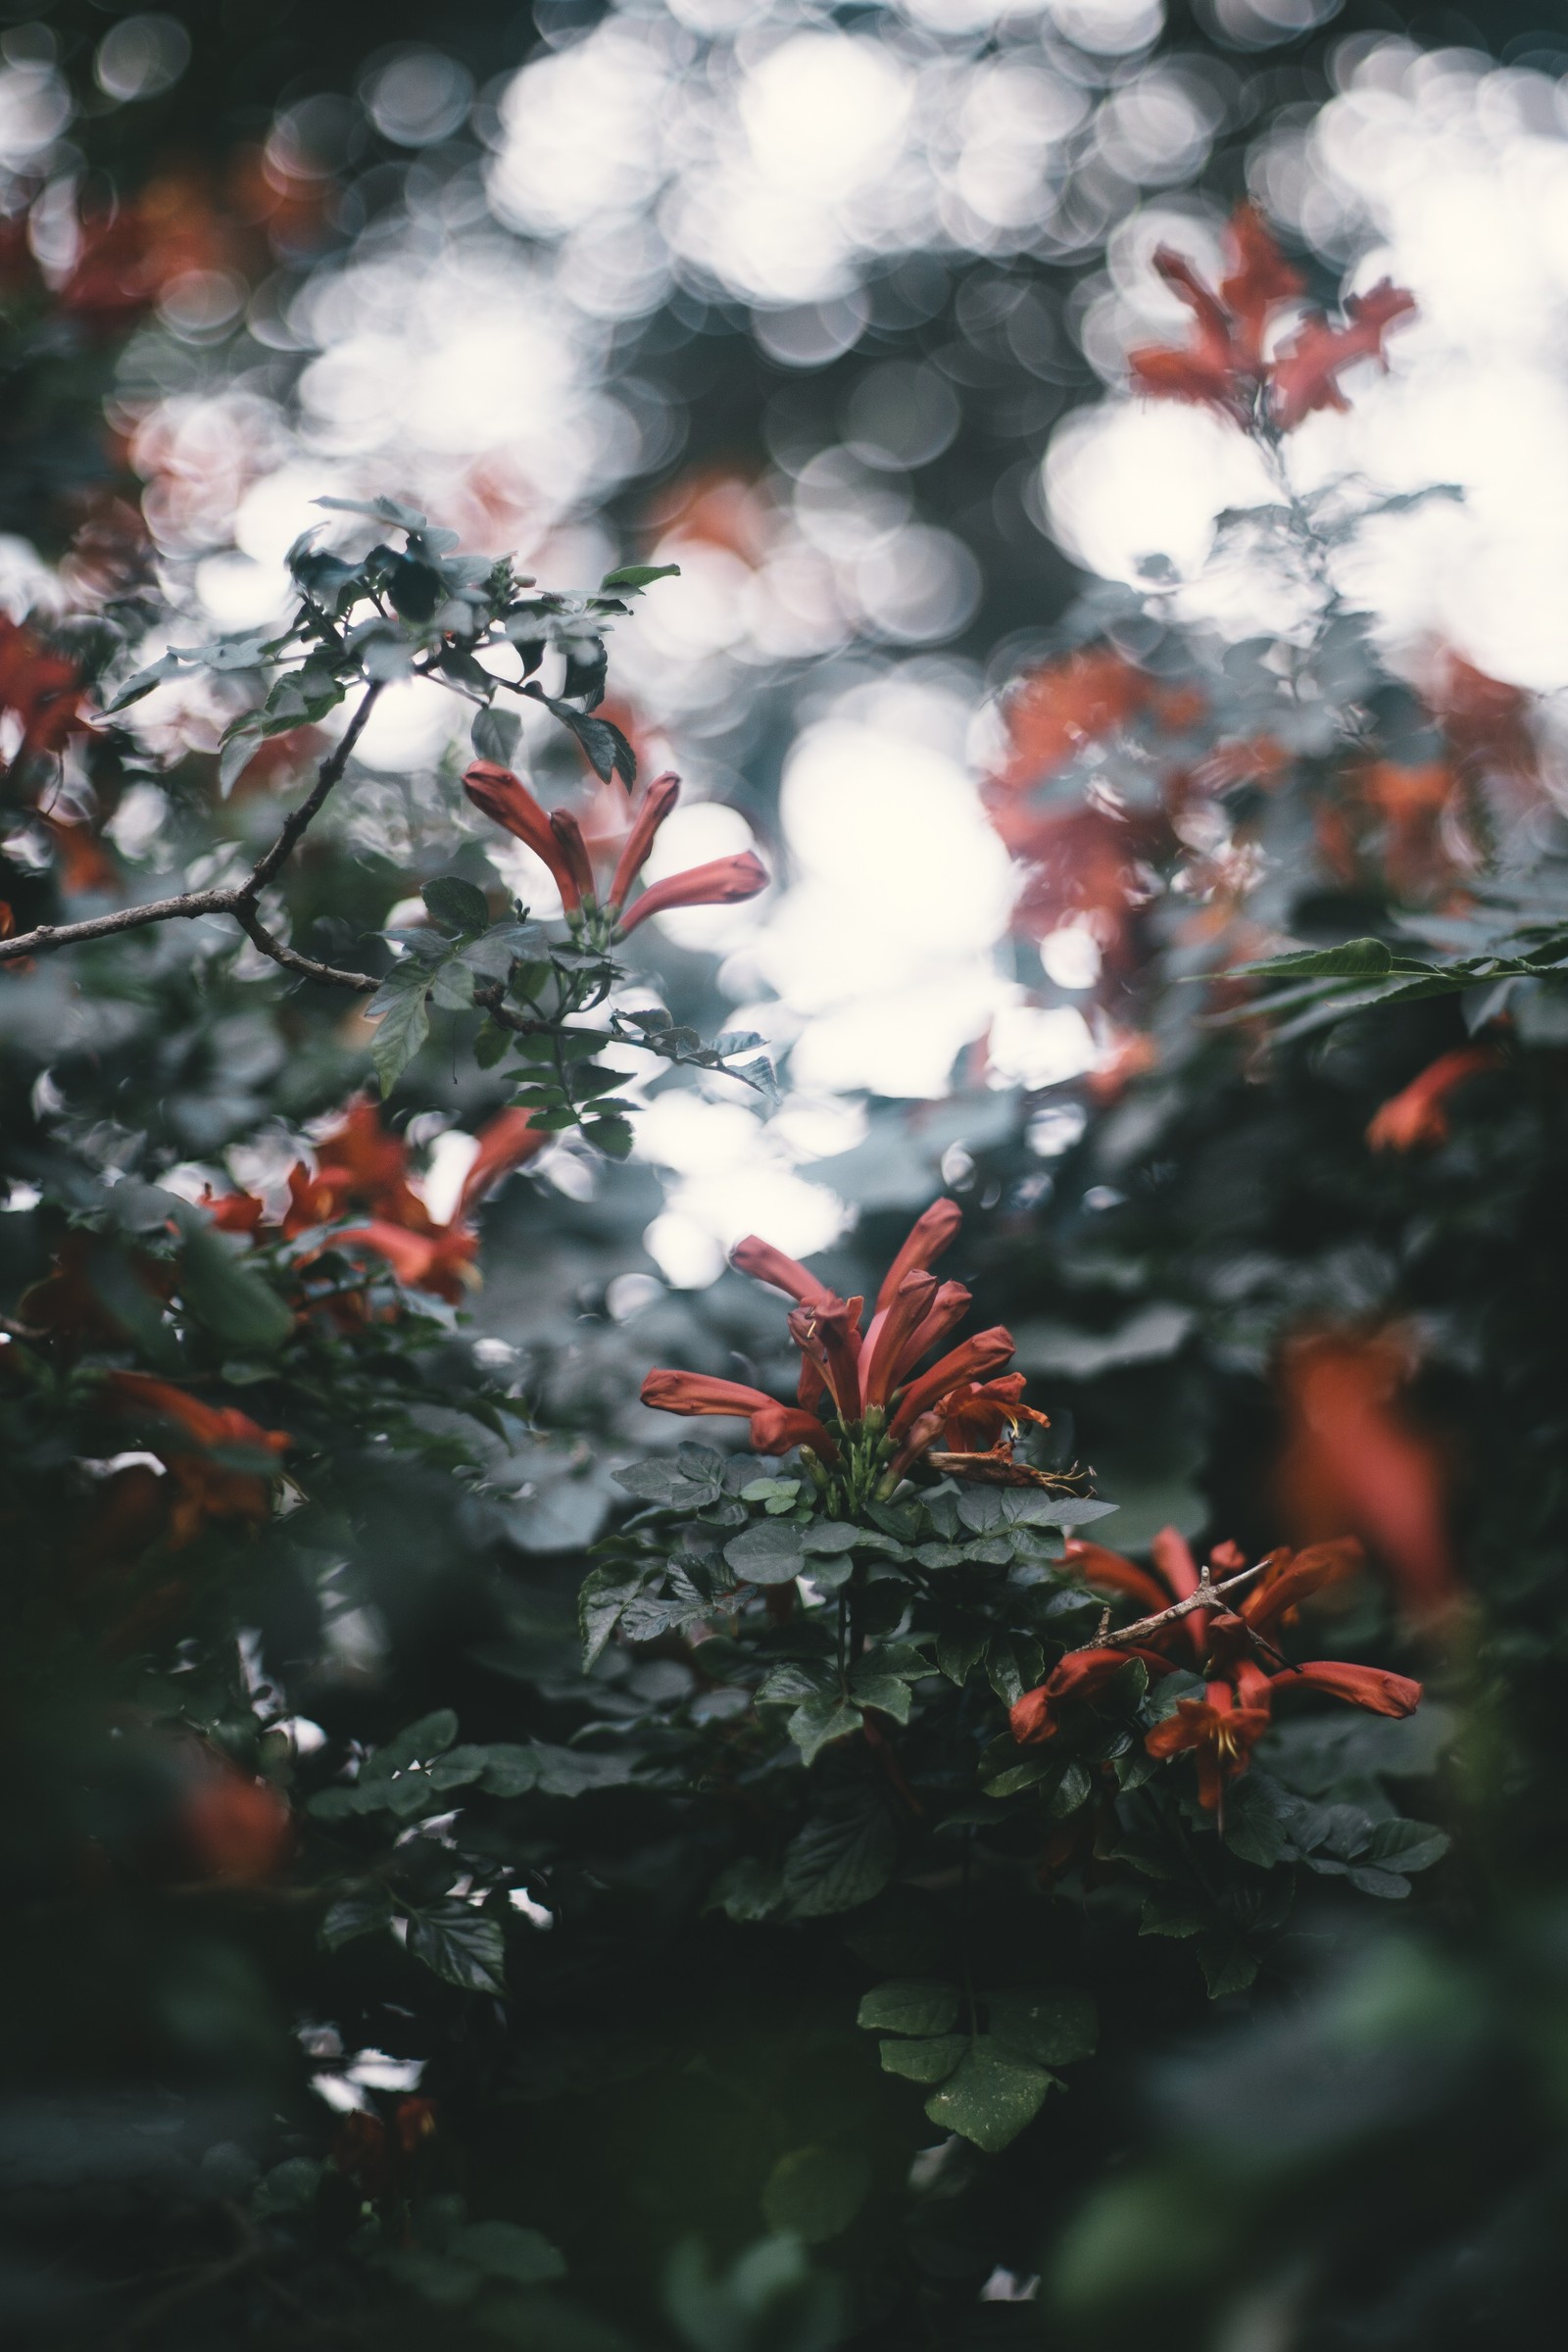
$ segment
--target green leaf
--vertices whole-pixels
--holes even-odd
[[[1095,2053],[1099,2026],[1096,2005],[1090,1994],[1071,1986],[1044,1985],[991,1995],[988,2002],[991,2037],[999,2053],[1048,2068],[1074,2063]]]
[[[790,1738],[801,1750],[804,1762],[808,1766],[813,1763],[823,1746],[860,1729],[861,1719],[859,1707],[845,1702],[835,1689],[812,1696],[797,1707],[788,1719],[786,1728]]]
[[[445,2251],[457,2260],[472,2265],[485,2276],[524,2286],[546,2283],[563,2278],[567,2270],[564,2257],[539,2230],[503,2220],[491,2220],[463,2226],[449,2238]]]
[[[340,1897],[328,1909],[318,1930],[318,1939],[325,1948],[333,1950],[350,1940],[390,1928],[393,1915],[391,1899],[385,1886],[376,1886]]]
[[[505,1799],[530,1792],[537,1786],[539,1778],[539,1758],[535,1748],[514,1743],[495,1742],[478,1751],[486,1758],[479,1786],[485,1793]]]
[[[858,2150],[808,2146],[789,2152],[775,2164],[762,2189],[761,2209],[770,2230],[791,2234],[806,2243],[821,2243],[841,2234],[858,2213],[871,2184],[871,2167],[866,2157]]]
[[[429,1021],[425,1001],[429,980],[428,967],[411,957],[401,960],[385,978],[366,1008],[367,1017],[378,1023],[370,1052],[384,1101],[428,1037]]]
[[[537,1766],[537,1788],[542,1795],[574,1798],[591,1790],[627,1785],[633,1777],[633,1763],[622,1755],[606,1755],[589,1750],[555,1745],[537,1740],[531,1743]]]
[[[220,796],[225,798],[243,773],[259,747],[262,735],[261,721],[252,715],[238,722],[226,731],[220,754],[218,779]]]
[[[460,1723],[456,1714],[450,1707],[431,1712],[410,1724],[375,1750],[364,1769],[364,1778],[386,1778],[431,1759],[452,1746],[457,1738]]]
[[[1429,1824],[1409,1819],[1395,1819],[1377,1823],[1364,1848],[1355,1856],[1358,1867],[1373,1865],[1389,1872],[1418,1873],[1432,1867],[1448,1850],[1450,1839],[1446,1834]]]
[[[912,1694],[907,1682],[898,1676],[877,1674],[860,1665],[851,1676],[850,1696],[857,1706],[886,1713],[902,1725],[908,1722],[911,1708]]]
[[[988,1796],[1001,1799],[1039,1786],[1053,1795],[1060,1785],[1067,1768],[1067,1759],[1049,1753],[1037,1751],[987,1775],[982,1771],[981,1786]],[[1016,1756],[1016,1746],[1009,1741],[1008,1752]]]
[[[882,2072],[926,2084],[940,2082],[950,2075],[970,2046],[967,2034],[954,2034],[939,2037],[885,2040],[878,2045]]]
[[[662,565],[630,565],[621,567],[605,575],[601,583],[602,590],[626,589],[639,591],[660,578],[679,575],[681,566],[671,564]]]
[[[488,927],[491,919],[489,905],[484,893],[473,883],[456,875],[437,876],[422,886],[420,896],[433,920],[444,928],[460,934],[483,933]]]
[[[825,1662],[786,1661],[775,1667],[767,1674],[756,1692],[756,1703],[760,1705],[778,1703],[797,1704],[831,1691],[834,1696],[838,1696],[836,1671]]]
[[[776,1586],[791,1583],[805,1568],[801,1529],[778,1521],[765,1521],[743,1531],[724,1545],[724,1558],[737,1575],[757,1586]]]
[[[865,1787],[834,1810],[817,1815],[792,1839],[784,1860],[784,1892],[794,1917],[819,1917],[850,1911],[879,1893],[892,1876],[899,1844],[895,1826],[876,1791]]]
[[[590,1670],[610,1641],[628,1602],[641,1591],[646,1572],[639,1568],[628,1575],[622,1568],[606,1565],[591,1570],[579,1590],[578,1622],[583,1647],[583,1672]],[[636,1466],[640,1469],[664,1471],[662,1463]],[[620,1483],[625,1484],[627,1474],[621,1474]]]
[[[948,2034],[957,2018],[961,1996],[956,1986],[936,1980],[895,1980],[873,1988],[860,2001],[856,2023],[862,2029],[924,2036]]]
[[[1252,977],[1305,979],[1375,980],[1391,973],[1396,959],[1388,946],[1378,939],[1363,936],[1327,949],[1299,951],[1233,968],[1230,977]]]
[[[587,1141],[599,1152],[616,1161],[622,1161],[629,1157],[635,1141],[634,1129],[628,1119],[617,1114],[588,1118],[583,1124],[582,1132]]]
[[[514,765],[521,729],[519,717],[510,711],[488,707],[476,712],[470,731],[473,750],[482,758],[509,768]]]
[[[780,1872],[754,1858],[745,1856],[727,1866],[712,1886],[704,1910],[721,1910],[732,1920],[753,1925],[776,1914],[784,1898]]]
[[[813,1555],[830,1556],[844,1553],[865,1540],[864,1532],[850,1523],[827,1520],[815,1520],[800,1531],[800,1540],[805,1549]]]
[[[951,1681],[961,1688],[984,1652],[989,1637],[988,1630],[982,1626],[959,1632],[952,1632],[939,1635],[936,1645],[936,1656],[939,1669]]]
[[[1209,1998],[1217,1998],[1248,1989],[1255,1980],[1260,1966],[1259,1954],[1241,1935],[1229,1928],[1207,1931],[1199,1937],[1195,1946],[1204,1976]]]
[[[321,509],[350,514],[391,523],[407,531],[417,531],[425,528],[427,516],[383,495],[367,502],[321,495],[311,503]]]
[[[953,2076],[926,2101],[925,2113],[940,2128],[957,2132],[988,2153],[999,2153],[1033,2120],[1054,2083],[1054,2078],[1043,2069],[1001,2054],[986,2036],[964,2054]]]
[[[231,1348],[268,1355],[279,1348],[294,1330],[294,1313],[260,1275],[241,1262],[236,1243],[219,1232],[199,1209],[192,1208],[178,1219],[184,1239],[180,1259],[179,1294],[193,1317]]]
[[[179,673],[183,665],[183,656],[172,648],[153,662],[135,672],[103,706],[106,716],[115,714],[145,696],[163,681]]]
[[[1141,1936],[1156,1935],[1181,1939],[1200,1934],[1212,1925],[1211,1908],[1186,1889],[1176,1886],[1154,1888],[1146,1895],[1141,1914],[1139,1932]]]
[[[407,1950],[439,1978],[466,1990],[502,1996],[506,1993],[504,1937],[500,1922],[460,1903],[441,1905],[410,1915]]]

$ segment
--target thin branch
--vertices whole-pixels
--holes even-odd
[[[278,872],[343,774],[382,688],[381,681],[371,681],[338,743],[321,762],[312,792],[284,821],[277,836],[240,885],[188,893],[69,924],[40,926],[29,932],[0,940],[0,962],[20,959],[45,951],[111,936],[174,919],[190,919],[213,914],[234,916],[267,956],[279,963],[359,991],[373,989],[377,982],[301,957],[250,921],[258,897]]]
[[[344,772],[381,692],[384,681],[371,680],[337,745],[320,763],[316,784],[307,799],[286,818],[274,843],[258,862],[239,894],[241,899],[254,901],[281,867]]]
[[[1129,1626],[1097,1635],[1095,1646],[1108,1647],[1138,1643],[1174,1622],[1200,1610],[1225,1610],[1229,1604],[1228,1596],[1255,1580],[1269,1564],[1264,1560],[1238,1572],[1219,1585],[1211,1582],[1206,1565],[1201,1571],[1200,1585],[1193,1592],[1159,1612],[1141,1619]]]
[[[375,977],[333,966],[305,956],[277,941],[263,925],[250,903],[241,903],[229,909],[258,950],[280,965],[320,982],[347,988],[366,994],[373,993],[380,984]]]

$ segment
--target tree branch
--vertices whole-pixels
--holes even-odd
[[[1217,1585],[1211,1582],[1206,1563],[1200,1571],[1200,1583],[1193,1592],[1161,1611],[1139,1620],[1129,1626],[1113,1631],[1097,1633],[1094,1646],[1106,1647],[1136,1644],[1172,1623],[1200,1610],[1223,1610],[1228,1607],[1230,1594],[1250,1584],[1262,1573],[1269,1563],[1265,1560],[1244,1569]]]
[[[368,994],[373,993],[381,983],[374,977],[333,966],[303,955],[279,942],[263,926],[250,902],[240,902],[228,909],[257,948],[279,965],[320,982]]]
[[[188,893],[68,924],[40,926],[29,932],[0,940],[0,962],[22,959],[46,951],[120,934],[165,921],[218,914],[233,915],[261,950],[278,963],[315,977],[361,991],[373,990],[377,982],[301,956],[275,940],[254,918],[255,902],[280,869],[345,771],[383,684],[371,680],[336,747],[322,760],[311,794],[285,819],[276,838],[240,885]]]

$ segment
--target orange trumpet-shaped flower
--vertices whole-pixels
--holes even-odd
[[[212,1406],[155,1376],[128,1369],[110,1372],[104,1385],[114,1400],[147,1420],[178,1434],[179,1444],[154,1432],[149,1447],[164,1463],[171,1489],[163,1532],[171,1550],[191,1542],[208,1520],[233,1518],[264,1522],[270,1512],[270,1483],[291,1441],[286,1432],[266,1430],[236,1408]]]
[[[1277,1690],[1303,1687],[1318,1690],[1374,1713],[1393,1718],[1403,1718],[1415,1713],[1423,1694],[1423,1686],[1412,1679],[1389,1671],[1339,1661],[1308,1661],[1269,1677],[1270,1689]]]
[[[591,850],[576,817],[564,809],[547,813],[518,776],[491,761],[470,764],[464,778],[465,790],[481,811],[519,839],[543,860],[556,880],[568,918],[580,916],[586,908],[602,909],[610,919],[610,936],[624,938],[650,917],[677,906],[745,902],[767,886],[768,872],[751,851],[715,859],[655,883],[626,910],[626,899],[660,829],[679,799],[679,778],[668,773],[656,777],[646,788],[632,813],[630,828],[602,894]]]
[[[754,1443],[763,1451],[782,1451],[794,1445],[808,1445],[831,1460],[836,1450],[826,1429],[815,1416],[782,1404],[760,1390],[739,1382],[668,1368],[652,1370],[644,1380],[640,1398],[648,1406],[685,1416],[707,1416],[749,1419]],[[785,1437],[782,1446],[772,1441]]]
[[[1474,1045],[1453,1050],[1438,1057],[1402,1090],[1383,1103],[1366,1129],[1366,1141],[1373,1150],[1407,1152],[1422,1146],[1438,1147],[1449,1139],[1448,1098],[1471,1078],[1499,1065],[1502,1057],[1495,1048]]]
[[[405,1287],[425,1290],[456,1304],[477,1281],[475,1262],[479,1236],[470,1228],[455,1225],[425,1235],[386,1220],[373,1219],[365,1225],[335,1233],[333,1246],[344,1249],[365,1248],[382,1257]]]
[[[705,905],[734,905],[753,899],[767,886],[769,875],[754,853],[748,851],[706,862],[651,885],[618,923],[619,936],[624,939],[647,918],[677,908]]]
[[[1361,1546],[1344,1539],[1299,1553],[1278,1550],[1264,1563],[1262,1574],[1233,1605],[1195,1610],[1143,1631],[1139,1644],[1100,1642],[1060,1658],[1042,1685],[1016,1701],[1009,1716],[1014,1739],[1031,1743],[1054,1738],[1062,1727],[1059,1709],[1066,1700],[1091,1696],[1112,1679],[1118,1665],[1136,1654],[1157,1671],[1171,1671],[1167,1645],[1186,1647],[1206,1678],[1203,1697],[1185,1699],[1145,1737],[1148,1752],[1161,1762],[1191,1750],[1197,1762],[1200,1799],[1206,1810],[1218,1809],[1225,1781],[1247,1771],[1253,1747],[1269,1725],[1274,1692],[1295,1688],[1317,1690],[1388,1717],[1412,1714],[1423,1694],[1418,1682],[1380,1668],[1326,1659],[1286,1666],[1270,1636],[1311,1594],[1356,1570]],[[1091,1542],[1070,1541],[1068,1562],[1081,1581],[1132,1602],[1147,1616],[1156,1616],[1200,1591],[1200,1575],[1184,1538],[1167,1527],[1152,1544],[1156,1575]],[[1209,1552],[1209,1576],[1216,1585],[1246,1565],[1238,1546],[1226,1542]]]
[[[751,1421],[753,1443],[774,1451],[780,1440],[842,1467],[840,1505],[847,1510],[885,1491],[943,1434],[945,1419],[973,1412],[987,1375],[998,1372],[1013,1353],[1012,1336],[1000,1326],[976,1335],[920,1369],[966,1310],[971,1297],[961,1284],[937,1282],[928,1265],[952,1242],[962,1212],[945,1200],[919,1218],[879,1290],[876,1310],[863,1330],[864,1300],[841,1298],[799,1262],[753,1235],[734,1247],[732,1264],[796,1300],[787,1327],[803,1360],[797,1406],[786,1407],[744,1385],[662,1368],[649,1372],[642,1391],[645,1403],[676,1412],[728,1414]],[[1021,1375],[994,1385],[1004,1394],[986,1399],[987,1435],[1016,1431],[1021,1419],[1045,1420],[1020,1404]]]
[[[498,1113],[479,1133],[477,1152],[465,1175],[453,1222],[479,1203],[510,1172],[524,1164],[550,1142],[550,1135],[533,1127],[528,1110],[513,1106]]]
[[[1162,1673],[1170,1671],[1168,1661],[1130,1646],[1093,1647],[1069,1653],[1052,1670],[1045,1683],[1020,1697],[1010,1708],[1009,1722],[1014,1740],[1023,1744],[1043,1743],[1061,1728],[1058,1711],[1063,1704],[1090,1699],[1118,1674],[1137,1655]]]
[[[1451,1463],[1437,1438],[1419,1429],[1399,1397],[1413,1368],[1412,1348],[1397,1331],[1374,1333],[1327,1332],[1301,1336],[1287,1348],[1280,1372],[1287,1418],[1286,1444],[1275,1474],[1276,1494],[1294,1533],[1310,1540],[1347,1527],[1358,1534],[1391,1576],[1402,1606],[1410,1617],[1432,1620],[1451,1608],[1462,1591],[1446,1523]]]
[[[1252,1749],[1271,1724],[1267,1707],[1239,1705],[1231,1686],[1222,1680],[1208,1683],[1204,1699],[1180,1699],[1174,1714],[1149,1732],[1145,1743],[1149,1753],[1163,1761],[1185,1751],[1194,1751],[1197,1765],[1200,1802],[1208,1812],[1219,1809],[1225,1781],[1243,1774],[1250,1765]]]
[[[468,1168],[451,1221],[439,1225],[410,1182],[407,1145],[383,1129],[374,1105],[359,1100],[319,1141],[315,1173],[299,1162],[288,1175],[289,1204],[276,1228],[267,1224],[264,1201],[245,1192],[205,1200],[203,1204],[220,1229],[248,1234],[259,1242],[293,1241],[358,1210],[369,1212],[362,1222],[331,1234],[331,1246],[361,1247],[383,1257],[401,1282],[458,1302],[476,1279],[477,1233],[465,1217],[505,1175],[537,1153],[550,1140],[519,1106],[502,1110],[478,1132],[478,1151]]]

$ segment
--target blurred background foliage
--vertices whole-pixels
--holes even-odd
[[[8,901],[18,928],[224,876],[261,850],[324,739],[284,735],[220,801],[214,756],[241,690],[206,675],[88,731],[78,709],[104,671],[273,617],[313,498],[390,493],[553,584],[588,586],[623,559],[682,565],[612,641],[610,707],[650,770],[669,756],[689,779],[672,864],[760,844],[780,882],[760,909],[695,909],[658,926],[652,981],[678,1021],[763,1032],[785,1071],[777,1112],[633,1056],[639,1145],[621,1168],[558,1143],[483,1210],[483,1290],[315,1336],[281,1374],[223,1280],[184,1298],[198,1362],[246,1417],[148,1551],[127,1514],[179,1474],[72,1378],[71,1348],[144,1337],[173,1281],[166,1198],[278,1187],[368,1079],[368,1029],[351,1005],[191,925],[37,961],[0,987],[0,1268],[13,1339],[64,1250],[58,1388],[6,1406],[9,1603],[1,2310],[22,2342],[412,2342],[796,2352],[855,2343],[1460,2347],[1540,2328],[1563,2289],[1564,1307],[1562,1000],[1548,979],[1414,999],[1269,1040],[1225,967],[1279,946],[1379,936],[1442,956],[1494,900],[1497,925],[1561,922],[1561,167],[1568,28],[1544,4],[1442,12],[1302,0],[1065,0],[1010,13],[971,0],[835,10],[712,0],[627,7],[6,9],[0,39],[0,569]],[[736,1833],[657,1762],[707,1689],[677,1639],[614,1647],[583,1682],[574,1616],[585,1552],[624,1511],[612,1473],[672,1437],[636,1399],[651,1361],[778,1384],[783,1321],[722,1259],[753,1227],[860,1289],[940,1189],[968,1212],[955,1265],[1118,1511],[1115,1544],[1363,1540],[1373,1559],[1323,1641],[1425,1675],[1429,1708],[1409,1726],[1335,1722],[1293,1785],[1380,1820],[1405,1806],[1456,1834],[1443,1866],[1386,1904],[1313,1876],[1250,1994],[1222,1993],[1083,1856],[1005,1854],[982,1905],[989,1951],[1083,1975],[1102,2007],[1102,2053],[1002,2157],[933,2132],[852,2022],[869,1981],[940,1967],[919,1898],[766,1927],[710,1903]],[[1314,518],[1216,519],[1274,500],[1206,414],[1120,442],[1128,347],[1184,331],[1149,268],[1162,239],[1213,266],[1225,219],[1250,195],[1318,302],[1394,269],[1422,317],[1298,443]],[[466,730],[411,681],[390,690],[354,792],[294,864],[279,908],[296,946],[342,962],[442,872],[549,897],[459,805]],[[466,1743],[542,1743],[533,1781],[467,1799],[463,1862],[490,1908],[451,1904],[440,1812],[401,1859],[427,1964],[382,1933],[324,1949],[307,1799],[350,1757],[452,1709]],[[508,1090],[446,1013],[386,1109],[439,1231]],[[311,1463],[308,1502],[266,1519],[258,1444],[282,1429]],[[581,761],[528,722],[538,778],[596,807]]]

